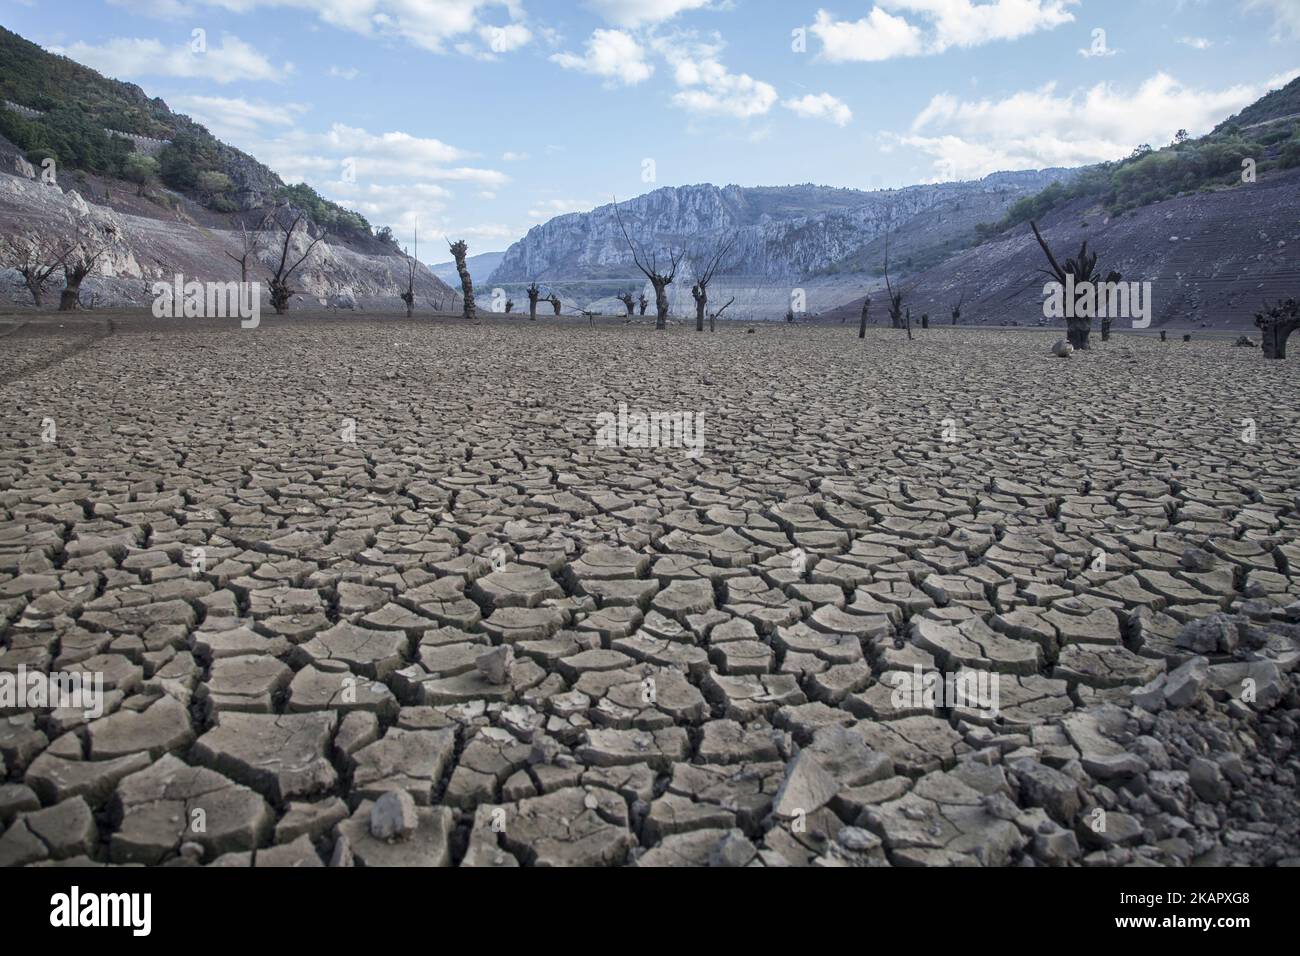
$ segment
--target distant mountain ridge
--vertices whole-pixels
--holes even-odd
[[[469,256],[467,260],[467,265],[472,277],[487,277],[495,270],[506,254],[498,251]],[[459,275],[454,260],[451,260],[433,264],[429,266],[430,271],[438,278],[454,288],[459,288]]]
[[[872,192],[807,184],[781,187],[746,187],[705,184],[663,188],[619,203],[618,211],[629,233],[648,248],[681,248],[697,254],[726,236],[735,243],[723,265],[723,274],[770,278],[806,277],[879,267],[863,254],[889,230],[895,261],[936,260],[973,242],[977,223],[999,218],[1014,202],[1076,174],[1068,169],[1049,170],[995,173],[978,181],[924,185]],[[611,203],[586,213],[564,214],[530,230],[524,238],[510,246],[489,282],[518,283],[537,278],[587,280],[639,277]]]

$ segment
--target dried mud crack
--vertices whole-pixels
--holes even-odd
[[[934,329],[918,335],[797,327],[725,328],[715,334],[553,323],[268,319],[259,327],[119,317],[26,322],[5,334],[0,378],[0,676],[89,673],[103,677],[103,713],[0,699],[0,865],[644,865],[774,866],[1298,864],[1296,663],[1300,660],[1300,398],[1293,362],[1266,363],[1220,339],[1178,344],[1123,336],[1062,362],[1039,333]],[[620,408],[702,414],[703,449],[606,447],[596,441],[598,416]],[[917,673],[987,692],[980,701],[899,693]]]

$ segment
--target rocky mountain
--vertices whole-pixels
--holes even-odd
[[[891,257],[902,264],[910,259],[914,268],[974,242],[977,223],[998,219],[1015,202],[1073,174],[1070,170],[1054,169],[1028,172],[998,173],[976,182],[948,183],[869,192],[810,185],[753,188],[707,184],[664,188],[621,203],[618,210],[629,233],[649,249],[686,249],[690,258],[698,258],[724,236],[735,240],[720,274],[766,280],[798,279],[867,270],[880,265],[874,260],[875,242],[891,231]],[[613,204],[589,212],[562,215],[530,230],[524,238],[512,245],[488,281],[496,284],[517,283],[543,277],[550,281],[640,279],[616,218]]]

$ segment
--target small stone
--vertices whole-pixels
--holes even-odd
[[[475,660],[475,664],[480,674],[489,682],[495,685],[503,685],[509,682],[510,674],[514,661],[514,654],[511,645],[499,645],[479,655]]]
[[[1238,633],[1235,623],[1226,614],[1218,613],[1197,621],[1188,623],[1180,633],[1176,641],[1177,646],[1188,649],[1198,654],[1231,653],[1238,645]]]
[[[1218,764],[1203,757],[1193,757],[1188,766],[1189,782],[1194,792],[1203,800],[1213,803],[1222,803],[1227,801],[1230,795],[1231,789]]]
[[[377,839],[387,841],[404,839],[414,832],[418,826],[418,820],[415,801],[406,790],[390,790],[381,795],[371,807],[369,822],[370,833]]]
[[[1201,656],[1189,660],[1169,674],[1164,689],[1164,694],[1167,704],[1172,707],[1184,707],[1190,705],[1199,697],[1209,680],[1208,661]]]

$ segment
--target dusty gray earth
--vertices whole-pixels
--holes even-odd
[[[1300,397],[1295,361],[1266,363],[1257,349],[1123,337],[1065,360],[1048,355],[1053,336],[1027,332],[871,330],[729,325],[715,334],[632,325],[265,318],[262,328],[94,314],[0,327],[0,669],[102,674],[105,714],[10,706],[0,718],[0,864],[294,865],[1093,865],[1299,862],[1296,663],[1300,656]],[[704,453],[597,445],[597,414],[634,410],[703,413]],[[895,678],[914,669],[996,680],[999,706],[899,696]]]

